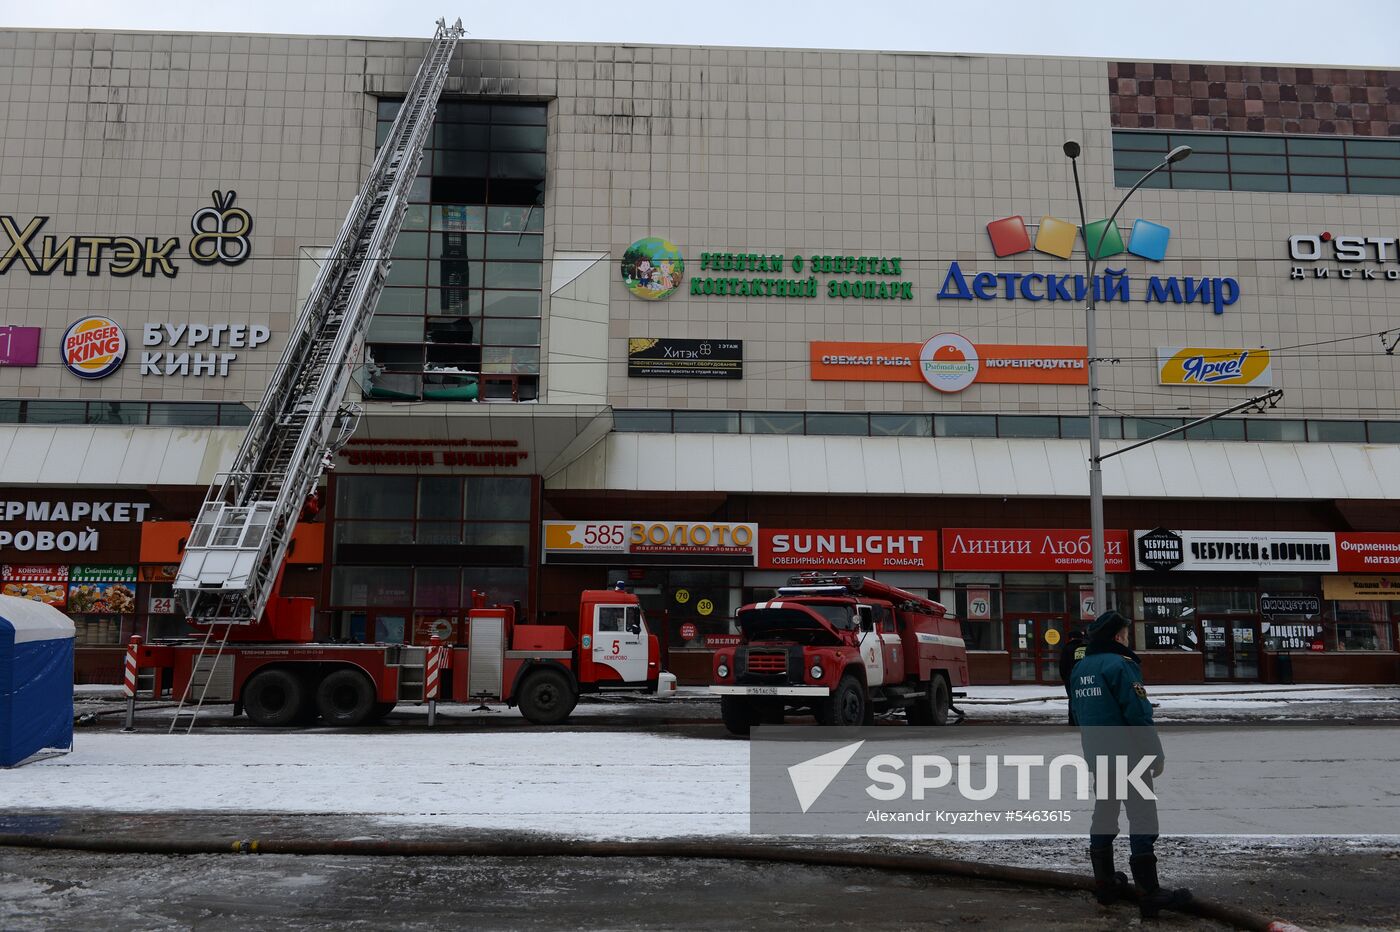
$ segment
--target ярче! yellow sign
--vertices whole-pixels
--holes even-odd
[[[1213,348],[1186,346],[1158,347],[1159,383],[1166,385],[1242,385],[1272,386],[1271,351],[1261,348]]]

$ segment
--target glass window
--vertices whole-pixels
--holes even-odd
[[[998,421],[999,436],[1006,438],[1044,438],[1057,437],[1059,429],[1058,417],[1050,416],[999,416]]]
[[[429,209],[427,205],[419,204],[410,204],[406,210],[402,226],[402,230],[422,230],[428,228]]]
[[[525,603],[528,584],[528,571],[524,569],[516,569],[499,567],[473,567],[463,569],[463,601],[465,605],[472,591],[481,591],[485,593],[486,604],[510,604],[517,601]]]
[[[147,404],[143,402],[94,402],[89,403],[87,416],[90,424],[144,424],[147,420]]]
[[[678,433],[739,433],[740,420],[738,412],[715,411],[678,410],[674,414],[674,431]]]
[[[531,482],[528,478],[506,477],[470,477],[465,480],[467,493],[466,500],[466,516],[468,520],[529,519],[531,512]]]
[[[348,566],[337,566],[332,569],[331,600],[334,605],[393,606],[405,606],[410,604],[410,585],[412,577],[400,567]]]
[[[545,178],[546,156],[542,153],[508,152],[493,151],[490,157],[490,177],[494,179],[541,179]]]
[[[1244,191],[1275,192],[1283,192],[1288,190],[1288,176],[1282,175],[1247,174],[1237,173],[1232,176],[1234,189]]]
[[[1146,439],[1154,437],[1165,431],[1178,427],[1185,423],[1181,418],[1130,418],[1123,418],[1123,439]],[[1181,439],[1180,433],[1165,439]]]
[[[671,412],[667,410],[642,410],[638,409],[626,410],[627,409],[613,411],[613,429],[617,431],[636,432],[672,432]]]
[[[1346,167],[1345,162],[1341,157],[1315,157],[1290,155],[1289,162],[1289,170],[1295,174],[1340,175],[1345,174]]]
[[[1360,421],[1347,421],[1307,420],[1307,437],[1310,442],[1329,442],[1364,443],[1366,439],[1365,423]]]
[[[218,423],[220,405],[212,403],[151,403],[149,421],[150,425],[175,426],[212,426]]]
[[[414,543],[414,524],[409,521],[336,521],[334,540],[337,545],[346,544],[363,545],[365,544],[398,546]]]
[[[499,232],[543,232],[543,211],[537,207],[507,206],[492,206],[487,211],[487,230]]]
[[[998,620],[962,620],[960,624],[966,650],[971,651],[1004,651],[1004,625]]]
[[[1115,186],[1131,188],[1142,177],[1142,172],[1135,170],[1117,170],[1115,174]],[[1161,172],[1148,179],[1141,187],[1147,189],[1165,189],[1171,186],[1169,172]]]
[[[403,232],[401,231],[395,241],[391,256],[396,257],[422,258],[427,256],[429,235],[427,232],[411,231]]]
[[[437,231],[481,231],[485,229],[486,208],[482,206],[460,205],[440,205],[432,208],[432,230]]]
[[[424,310],[424,291],[417,288],[386,288],[382,291],[375,310],[375,315],[385,315],[406,314],[421,315]]]
[[[542,152],[546,151],[546,127],[542,125],[536,126],[512,125],[496,125],[491,128],[490,139],[492,148],[497,149]]]
[[[1400,158],[1394,159],[1367,159],[1353,158],[1348,160],[1349,171],[1352,176],[1369,176],[1400,177]]]
[[[512,522],[487,522],[483,523],[468,523],[463,526],[463,540],[467,546],[527,549],[529,544],[529,524]],[[500,554],[502,563],[518,563],[522,557],[517,553],[512,553],[504,548]],[[494,560],[494,556],[481,559]]]
[[[478,178],[485,178],[488,173],[488,156],[486,152],[452,149],[441,149],[433,152],[432,171],[435,176]]]
[[[495,344],[540,345],[540,319],[505,319],[487,319],[484,323],[482,341]]]
[[[1368,441],[1372,443],[1400,443],[1400,422],[1384,421],[1368,421],[1367,426]]]
[[[1245,439],[1245,428],[1243,420],[1235,419],[1217,419],[1217,420],[1190,428],[1185,432],[1186,440],[1227,440],[1232,441]]]
[[[462,516],[463,480],[456,477],[423,477],[418,480],[418,500],[417,515],[418,519],[460,520]]]
[[[935,415],[934,421],[935,435],[941,437],[996,437],[996,417],[992,415]]]
[[[1350,651],[1388,651],[1393,649],[1391,626],[1386,617],[1386,602],[1348,601],[1325,602],[1324,641],[1328,650]]]
[[[338,478],[336,498],[336,518],[409,518],[413,517],[416,501],[416,479],[411,476],[344,476]]]
[[[539,288],[542,277],[542,263],[506,262],[487,262],[485,266],[485,284],[487,288]]]
[[[1286,158],[1282,156],[1270,156],[1244,155],[1234,154],[1230,160],[1232,171],[1239,172],[1284,173],[1288,171],[1288,163]]]
[[[802,413],[780,412],[744,412],[741,419],[743,432],[755,434],[784,434],[799,435],[805,433],[804,419]]]
[[[455,608],[460,605],[460,571],[455,567],[420,567],[415,570],[414,602],[417,607],[434,607]]]
[[[426,339],[429,344],[468,345],[479,342],[482,325],[480,318],[465,316],[437,316],[426,318]]]
[[[1163,159],[1163,154],[1159,152],[1117,150],[1114,154],[1114,169],[1126,170],[1147,171],[1157,166]]]
[[[1375,140],[1349,139],[1345,142],[1345,149],[1348,156],[1400,158],[1400,140]]]
[[[399,259],[392,262],[389,272],[385,279],[385,286],[421,286],[425,284],[427,272],[427,262],[422,260],[413,260]]]
[[[420,521],[414,527],[413,543],[428,546],[453,546],[460,545],[463,540],[463,524],[459,521]]]
[[[1180,163],[1184,168],[1198,172],[1226,172],[1231,167],[1223,150],[1218,154],[1194,152],[1185,163]]]
[[[1197,610],[1202,613],[1251,613],[1256,610],[1255,593],[1254,589],[1198,589],[1197,594]]]
[[[243,404],[225,404],[219,406],[219,422],[221,426],[246,426],[251,423],[253,412]]]
[[[928,437],[932,436],[932,419],[930,415],[914,414],[873,414],[869,416],[871,435],[876,436],[907,436]]]
[[[499,317],[516,317],[527,318],[540,316],[540,293],[536,291],[490,291],[485,293],[484,311],[487,315]]]
[[[376,108],[377,120],[391,122],[395,119],[403,101],[397,100],[378,100]]]
[[[1247,436],[1250,441],[1260,441],[1304,442],[1305,438],[1304,422],[1300,420],[1268,419],[1250,419],[1247,423]]]
[[[1112,137],[1115,149],[1119,148],[1166,152],[1169,147],[1169,135],[1160,133],[1148,133],[1114,132]]]
[[[444,101],[439,106],[439,120],[443,122],[488,122],[490,111],[487,104],[458,101]]]
[[[1229,138],[1229,148],[1232,155],[1239,153],[1272,154],[1285,154],[1285,143],[1283,137],[1232,135]]]
[[[513,233],[515,234],[490,234],[486,237],[487,243],[488,257],[497,260],[503,259],[516,260],[541,259],[543,254],[543,236],[538,234]]]
[[[1171,170],[1171,183],[1173,188],[1189,190],[1228,190],[1230,186],[1230,176],[1223,173],[1208,173]]]
[[[45,424],[85,424],[87,403],[80,401],[52,401],[30,400],[27,404],[26,419],[28,423]]]
[[[493,123],[501,123],[531,125],[544,125],[546,121],[547,110],[545,104],[503,105],[498,104],[493,106],[491,110],[491,118]]]
[[[808,413],[806,417],[806,433],[810,435],[866,436],[869,432],[868,416],[864,414],[824,413]]]
[[[1003,593],[1003,615],[1008,617],[1015,613],[1032,612],[1064,612],[1066,608],[1066,597],[1063,589],[1043,590],[1020,590],[1007,588]]]
[[[0,400],[0,423],[20,423],[20,410],[21,402],[17,400]]]
[[[1296,193],[1347,193],[1347,178],[1340,176],[1317,176],[1295,175],[1291,177],[1291,190]]]
[[[419,316],[384,316],[376,315],[371,321],[366,333],[366,339],[373,342],[407,342],[422,343],[424,336],[423,318]]]
[[[1196,159],[1202,153],[1224,153],[1227,148],[1227,137],[1223,135],[1189,134],[1171,134],[1170,139],[1170,147],[1186,145],[1193,149],[1192,160]]]
[[[1087,439],[1089,435],[1089,419],[1085,417],[1061,417],[1061,437],[1075,439]],[[1105,417],[1101,416],[1099,420],[1100,426],[1100,435],[1102,439],[1122,439],[1122,422],[1121,418],[1109,416]]]
[[[1340,156],[1343,152],[1343,141],[1339,139],[1330,139],[1299,137],[1292,137],[1287,140],[1287,147],[1290,155],[1313,155],[1322,156],[1333,155]]]
[[[1400,194],[1400,178],[1368,178],[1354,177],[1349,180],[1351,194]]]

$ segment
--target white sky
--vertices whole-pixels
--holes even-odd
[[[806,0],[799,2],[717,0],[655,4],[609,0],[535,0],[469,4],[447,0],[305,0],[242,0],[220,3],[159,0],[0,0],[0,26],[357,35],[426,36],[439,16],[460,17],[475,38],[970,52],[1388,66],[1400,66],[1400,3],[1388,0],[1359,7],[1338,6],[1322,0],[907,0]]]

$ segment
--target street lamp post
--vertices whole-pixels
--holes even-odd
[[[1095,273],[1099,253],[1108,230],[1112,228],[1118,214],[1131,196],[1151,177],[1171,164],[1186,159],[1192,151],[1188,145],[1172,148],[1160,163],[1145,173],[1123,196],[1101,229],[1096,243],[1091,247],[1088,241],[1087,219],[1076,161],[1082,150],[1078,141],[1068,140],[1062,149],[1071,162],[1076,194],[1081,220],[1081,230],[1085,238],[1086,302],[1085,313],[1089,411],[1089,478],[1093,598],[1096,613],[1107,610],[1106,589],[1104,515],[1101,467],[1097,359]]]

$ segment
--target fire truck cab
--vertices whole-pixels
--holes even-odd
[[[771,600],[743,606],[738,613],[741,644],[715,652],[710,692],[720,696],[723,721],[730,732],[745,736],[754,724],[781,724],[787,714],[812,714],[820,724],[858,725],[870,722],[876,713],[902,709],[912,725],[946,724],[954,688],[968,685],[967,657],[958,621],[943,605],[866,577],[808,573],[793,577]]]

